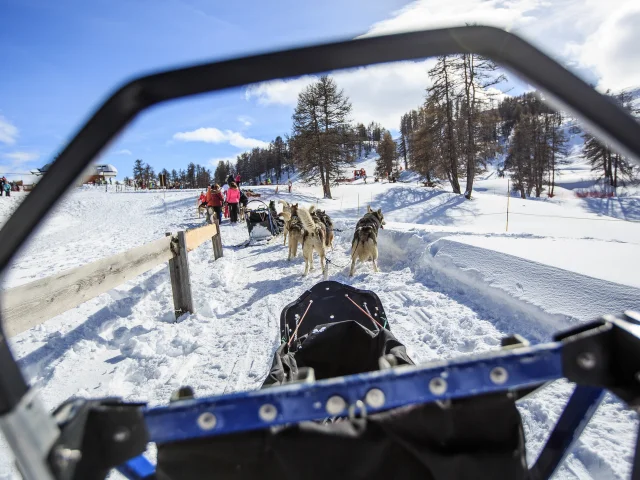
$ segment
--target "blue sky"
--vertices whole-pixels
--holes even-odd
[[[24,171],[47,162],[113,88],[132,76],[163,68],[320,41],[349,38],[365,33],[372,24],[388,17],[407,2],[400,0],[324,0],[320,2],[302,2],[295,0],[272,2],[257,1],[213,2],[190,0],[75,1],[71,0],[0,0],[0,95],[0,119],[19,130],[11,142],[0,142],[0,166]],[[132,161],[139,157],[159,168],[185,167],[190,160],[204,164],[213,158],[234,156],[240,149],[229,144],[171,142],[173,133],[209,127],[240,132],[250,138],[268,141],[276,134],[289,132],[289,106],[258,107],[245,99],[244,92],[236,90],[223,95],[207,96],[158,108],[142,116],[101,159],[114,164],[123,174],[130,173]]]
[[[524,36],[602,88],[640,85],[639,35],[636,20],[640,20],[640,7],[635,0],[557,0],[550,2],[543,0],[324,0],[320,2],[302,2],[298,0],[217,2],[198,0],[56,0],[0,0],[0,172],[25,171],[48,162],[110,91],[133,76],[171,67],[322,41],[352,38],[364,34],[376,34],[474,22],[501,26]],[[209,166],[290,131],[290,119],[298,92],[312,79],[302,78],[171,103],[142,114],[99,160],[117,165],[121,178],[130,174],[133,161],[139,157],[157,168],[183,168],[191,161]],[[360,69],[335,76],[354,103],[353,120],[366,122],[376,120],[395,130],[401,114],[420,103],[427,85],[426,73],[428,61],[383,68]],[[516,93],[527,87],[517,83]]]

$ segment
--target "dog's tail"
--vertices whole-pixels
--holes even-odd
[[[313,213],[316,209],[316,208],[313,204],[309,209],[309,213]]]
[[[304,208],[300,207],[298,209],[298,216],[302,224],[303,228],[306,232],[312,236],[316,233],[316,225],[312,217],[310,211]]]
[[[283,205],[285,207],[283,208],[289,209],[290,207],[289,203],[287,201],[283,200],[278,200],[278,203]]]

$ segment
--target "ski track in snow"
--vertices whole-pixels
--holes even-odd
[[[168,268],[162,265],[108,292],[11,339],[12,348],[30,382],[39,387],[47,407],[52,408],[70,396],[120,396],[127,400],[146,400],[152,405],[167,402],[172,392],[182,385],[191,385],[199,396],[258,388],[266,376],[279,341],[279,319],[282,308],[323,278],[316,258],[314,271],[304,278],[302,254],[289,263],[281,235],[263,245],[242,247],[248,237],[245,224],[231,225],[223,223],[224,258],[214,262],[209,242],[189,254],[191,280],[196,312],[174,321]],[[329,279],[375,291],[380,296],[393,332],[407,347],[409,355],[418,363],[500,348],[500,337],[517,332],[535,343],[548,340],[553,331],[604,312],[583,309],[580,316],[570,317],[571,301],[550,313],[542,310],[546,298],[535,298],[539,290],[509,291],[509,278],[483,278],[467,264],[454,265],[444,255],[453,247],[438,240],[451,232],[423,234],[389,226],[380,233],[380,273],[374,275],[370,265],[358,264],[354,278],[348,278],[349,247],[358,209],[354,200],[357,186],[340,201],[317,200],[308,189],[283,198],[309,205],[317,202],[333,216],[336,229],[335,251],[330,252]],[[106,193],[80,190],[67,197],[19,257],[3,283],[6,289],[161,238],[165,232],[202,225],[195,215],[195,192],[149,193]],[[568,479],[628,478],[637,420],[609,395],[555,478]],[[390,185],[385,193],[378,184],[374,193],[388,221],[427,223],[437,226],[454,225],[458,200],[439,201],[429,190]],[[528,461],[532,464],[572,390],[566,382],[558,382],[520,402],[528,448]],[[15,472],[1,443],[0,478],[14,478]],[[13,206],[0,204],[0,215],[6,218]],[[487,266],[497,261],[487,253]],[[365,203],[357,194],[361,214]],[[436,198],[436,203],[420,204]]]

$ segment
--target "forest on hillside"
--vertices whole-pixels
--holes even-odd
[[[229,174],[240,174],[244,182],[259,183],[268,176],[275,183],[285,182],[294,171],[302,181],[321,185],[325,198],[331,198],[331,188],[357,160],[375,151],[379,156],[374,174],[378,178],[397,173],[401,166],[419,173],[428,185],[447,182],[453,191],[471,199],[474,179],[493,163],[500,175],[509,174],[513,187],[522,197],[548,195],[553,197],[557,167],[566,160],[568,133],[582,135],[584,139],[583,153],[605,185],[613,188],[635,180],[637,175],[630,162],[585,132],[574,122],[569,130],[566,114],[552,110],[537,91],[511,97],[497,88],[506,84],[506,77],[492,61],[474,54],[440,56],[428,73],[429,81],[422,104],[400,116],[396,139],[390,129],[375,121],[367,124],[351,122],[352,103],[333,77],[325,75],[299,92],[290,132],[278,136],[265,148],[254,148],[238,155],[236,162],[220,161],[213,171],[191,162],[185,170],[160,171],[173,184],[202,188],[214,182],[222,184]],[[154,168],[138,159],[134,165],[133,182],[150,184],[156,179]],[[606,93],[631,113],[637,115],[633,92]]]

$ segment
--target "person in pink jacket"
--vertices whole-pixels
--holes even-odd
[[[235,182],[231,182],[228,189],[226,199],[229,206],[230,214],[230,223],[238,223],[238,209],[240,198],[240,190]]]

